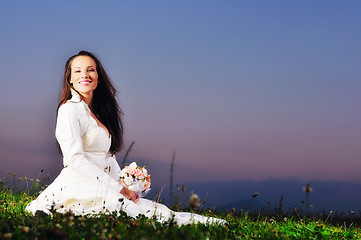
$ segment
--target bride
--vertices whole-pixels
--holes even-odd
[[[68,59],[65,66],[62,94],[58,109],[55,135],[62,151],[64,167],[58,177],[33,201],[28,204],[25,210],[34,214],[39,210],[51,215],[51,209],[63,213],[70,211],[77,215],[82,215],[123,211],[132,217],[137,217],[140,213],[150,218],[155,216],[158,221],[163,222],[173,218],[179,225],[193,223],[226,223],[223,220],[186,212],[174,212],[164,205],[138,196],[132,191],[122,186],[118,181],[120,168],[114,156],[121,149],[123,142],[123,124],[121,119],[122,113],[115,98],[116,91],[102,65],[98,59],[90,52],[82,51]]]

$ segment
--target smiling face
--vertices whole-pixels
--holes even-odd
[[[78,56],[72,60],[71,67],[71,72],[70,83],[72,83],[74,89],[84,97],[84,98],[91,99],[93,95],[93,91],[96,89],[98,82],[98,74],[96,68],[96,63],[91,57],[87,56]]]

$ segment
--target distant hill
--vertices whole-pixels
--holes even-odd
[[[260,181],[249,180],[245,180],[222,182],[214,182],[192,183],[185,184],[186,191],[182,195],[182,204],[187,205],[187,199],[191,192],[197,193],[201,200],[206,199],[205,206],[211,208],[228,209],[229,211],[233,207],[237,209],[250,210],[260,209],[267,210],[273,210],[279,207],[281,196],[283,197],[282,204],[283,210],[291,210],[295,207],[300,211],[306,211],[306,194],[302,191],[306,183],[296,179],[269,179]],[[330,211],[347,213],[353,210],[358,216],[361,212],[361,184],[355,183],[336,181],[309,181],[312,191],[309,195],[309,212],[324,212],[326,213]],[[163,190],[161,197],[166,203],[169,203],[169,186],[165,186]],[[156,194],[160,187],[154,185],[152,195]],[[253,199],[252,195],[257,192],[258,196]],[[176,195],[177,191],[175,188],[174,192]],[[152,196],[151,193],[148,197]]]
[[[357,183],[338,181],[310,181],[306,182],[298,179],[267,179],[259,181],[246,179],[234,181],[194,182],[188,183],[179,179],[180,175],[184,179],[191,179],[191,176],[197,174],[198,169],[190,169],[186,166],[181,165],[176,163],[176,167],[173,191],[177,196],[177,183],[180,186],[184,183],[186,191],[182,194],[182,204],[186,206],[188,197],[192,191],[198,194],[202,201],[205,199],[205,207],[214,208],[221,208],[230,210],[234,205],[236,209],[245,209],[251,199],[254,209],[273,210],[279,207],[281,196],[283,197],[282,204],[283,210],[288,210],[293,211],[294,206],[301,211],[306,211],[306,195],[303,191],[304,186],[309,182],[313,191],[309,195],[309,205],[313,205],[308,208],[309,212],[323,212],[327,213],[331,210],[335,212],[343,212],[354,211],[357,216],[361,214],[361,184]],[[145,164],[152,175],[152,189],[146,198],[152,198],[162,190],[161,199],[168,204],[170,203],[169,176],[169,166],[159,162],[154,161],[144,162],[138,158],[127,162],[136,161],[140,165]],[[259,195],[254,200],[252,196],[256,191]],[[179,189],[178,193],[181,193]]]

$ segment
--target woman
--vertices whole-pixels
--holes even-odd
[[[26,211],[33,213],[40,210],[50,214],[52,209],[62,213],[70,211],[77,215],[95,214],[101,212],[125,211],[130,217],[136,217],[140,214],[150,217],[156,216],[157,220],[162,222],[173,218],[179,225],[193,222],[212,223],[224,223],[224,220],[205,217],[196,214],[171,211],[165,206],[143,198],[139,198],[134,192],[121,186],[118,180],[119,166],[114,156],[121,149],[123,142],[123,125],[121,119],[122,112],[119,107],[115,98],[115,89],[100,62],[92,53],[82,51],[69,58],[65,66],[62,94],[58,109],[56,128],[56,137],[62,151],[64,168],[56,179],[36,199],[27,205]]]

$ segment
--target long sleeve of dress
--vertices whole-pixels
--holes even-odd
[[[63,156],[64,167],[70,168],[88,178],[96,178],[101,184],[105,184],[118,192],[123,188],[115,179],[115,178],[104,172],[104,169],[102,169],[87,159],[83,151],[82,134],[82,128],[84,128],[84,118],[81,111],[79,112],[78,106],[74,106],[81,103],[69,103],[61,106],[58,111],[56,130],[56,137],[61,149]]]
[[[106,165],[109,167],[106,170],[106,171],[113,179],[117,180],[119,178],[119,174],[121,170],[117,162],[115,157],[113,156],[108,156],[106,159]]]

